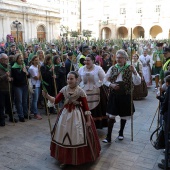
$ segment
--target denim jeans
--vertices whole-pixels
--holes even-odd
[[[28,114],[28,103],[27,105],[28,97],[28,86],[26,85],[24,86],[18,87],[14,87],[15,102],[17,111],[19,117],[21,118],[25,117],[23,116]]]
[[[32,98],[31,111],[34,115],[37,115],[38,113],[38,106],[37,108],[38,99],[40,92],[40,87],[36,87],[33,94],[32,93]]]

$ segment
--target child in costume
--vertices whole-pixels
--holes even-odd
[[[89,110],[88,106],[85,92],[78,86],[78,73],[71,71],[67,77],[67,81],[68,85],[62,88],[56,98],[53,97],[43,91],[43,96],[47,98],[51,103],[58,103],[64,98],[65,100],[64,105],[60,112],[57,116],[56,122],[52,131],[51,154],[51,156],[55,158],[63,165],[68,164],[77,165],[82,164],[88,162],[92,162],[96,160],[99,156],[100,150],[101,149],[98,137],[96,130],[95,125],[91,116],[91,112]]]

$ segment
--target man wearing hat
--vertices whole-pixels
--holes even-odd
[[[155,89],[159,88],[158,87],[159,79],[160,72],[162,69],[163,63],[164,65],[164,60],[163,47],[163,43],[157,43],[157,50],[153,55],[153,65],[152,69],[153,73],[155,76],[155,81],[156,85]]]
[[[161,85],[164,79],[164,72],[170,70],[170,47],[165,47],[163,53],[165,58],[165,62],[160,73],[160,77],[159,77],[161,81]]]

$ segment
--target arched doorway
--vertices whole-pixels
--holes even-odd
[[[41,26],[38,26],[37,31],[37,38],[39,42],[44,42],[46,39],[45,31],[45,27],[43,25],[39,25]]]
[[[144,28],[140,26],[138,26],[133,29],[133,33],[136,39],[137,38],[144,38]]]
[[[161,27],[157,25],[153,26],[152,26],[150,30],[150,36],[153,38],[159,38],[157,37],[162,38],[160,37],[162,32],[163,32]]]
[[[122,26],[123,27],[119,27],[117,32],[118,38],[127,38],[128,36],[128,29],[126,27]]]
[[[104,27],[101,32],[101,38],[104,39],[110,39],[111,37],[111,29],[107,27]]]
[[[22,29],[22,24],[21,23],[17,21],[18,22],[14,21],[11,25],[11,34],[14,38],[14,41],[17,42],[23,42]]]

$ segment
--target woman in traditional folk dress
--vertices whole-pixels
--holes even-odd
[[[147,50],[145,49],[144,48],[143,55],[142,54],[139,58],[141,62],[143,67],[142,70],[145,81],[147,85],[147,86],[151,86],[152,84],[151,70],[150,63],[151,57],[147,54]]]
[[[142,72],[142,63],[140,62],[138,54],[134,54],[132,57],[133,65],[136,69],[136,70],[140,76],[141,78],[141,84],[137,85],[134,85],[133,98],[133,99],[138,100],[142,98],[147,96],[148,92],[145,80],[144,80]]]
[[[51,156],[57,159],[61,163],[61,167],[64,164],[68,164],[77,165],[82,164],[88,162],[92,162],[96,160],[99,155],[100,151],[100,145],[98,137],[96,130],[95,125],[91,116],[91,112],[89,110],[86,98],[85,92],[77,85],[78,81],[78,76],[76,72],[70,72],[67,77],[67,81],[68,85],[61,89],[60,93],[58,94],[56,98],[49,96],[47,93],[43,92],[43,96],[47,98],[51,103],[59,103],[64,97],[65,101],[64,106],[60,113],[57,115],[57,119],[54,127],[52,133],[51,152]]]
[[[80,76],[80,86],[85,92],[87,96],[87,100],[89,108],[91,112],[97,128],[107,127],[106,104],[107,106],[107,88],[103,86],[103,81],[105,76],[105,72],[104,71],[101,67],[94,64],[95,60],[94,56],[90,54],[86,56],[85,61],[85,66],[81,67],[78,72]]]

